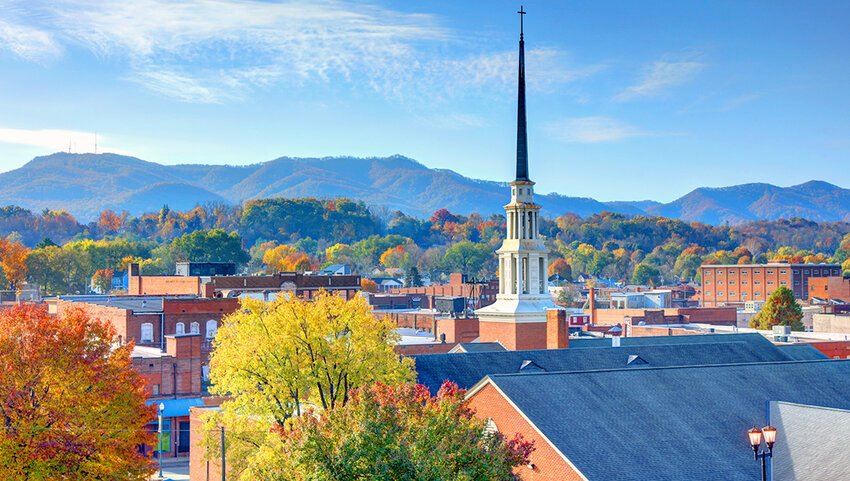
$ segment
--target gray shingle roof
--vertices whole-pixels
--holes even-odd
[[[589,480],[717,481],[757,479],[760,468],[754,459],[744,432],[753,425],[764,426],[766,401],[777,400],[850,410],[850,361],[825,360],[729,365],[661,368],[646,367],[621,370],[560,373],[497,374],[489,378]],[[783,442],[780,432],[777,443]]]
[[[790,357],[795,360],[809,360],[828,359],[830,358],[809,344],[789,344],[787,345],[777,345],[778,349]]]
[[[500,342],[472,342],[470,343],[460,343],[455,347],[463,350],[459,352],[471,353],[480,352],[503,352],[507,350]]]
[[[458,384],[460,388],[468,389],[487,375],[518,373],[523,361],[532,361],[541,368],[549,372],[598,370],[602,369],[637,368],[648,366],[677,366],[758,362],[786,361],[793,360],[759,334],[730,334],[716,336],[674,336],[655,338],[626,338],[622,339],[647,339],[670,340],[709,337],[721,339],[725,342],[701,343],[656,344],[624,345],[618,348],[604,347],[571,348],[556,350],[513,351],[454,354],[428,354],[412,356],[416,362],[417,382],[426,386],[435,394],[444,380],[449,380]],[[628,364],[629,357],[635,355],[642,359],[648,364]],[[604,346],[611,346],[608,339]]]

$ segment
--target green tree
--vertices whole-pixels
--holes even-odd
[[[792,330],[797,331],[803,331],[804,327],[801,321],[803,316],[802,309],[794,297],[793,291],[785,286],[781,286],[771,293],[761,310],[757,315],[750,319],[750,327],[760,329],[772,329],[773,326],[791,326]]]
[[[396,481],[401,480],[466,481],[515,481],[512,469],[528,463],[528,456],[533,450],[533,443],[525,441],[517,434],[508,440],[502,433],[488,431],[484,420],[474,417],[464,390],[459,390],[456,385],[446,382],[433,398],[422,385],[387,386],[379,383],[357,391],[351,403],[321,414],[311,413],[294,421],[292,429],[279,430],[280,448],[276,453],[280,479]]]
[[[462,241],[453,245],[447,249],[444,259],[444,264],[447,269],[452,272],[460,272],[468,274],[478,274],[482,269],[487,261],[495,257],[495,256],[488,244],[481,243],[477,244],[467,241]]]
[[[242,264],[250,260],[250,256],[242,247],[242,239],[236,231],[229,234],[222,229],[215,229],[211,230],[199,230],[182,236],[174,240],[171,245],[172,253],[177,260],[200,262],[233,262],[237,264]]]
[[[673,269],[674,274],[688,280],[693,279],[696,275],[699,268],[702,263],[702,258],[697,255],[693,255],[682,253],[676,260]]]
[[[635,268],[632,278],[632,283],[637,284],[655,286],[659,285],[660,280],[659,279],[660,271],[655,267],[645,263],[640,263]]]
[[[421,277],[418,270],[415,266],[411,266],[411,267],[407,269],[405,273],[405,277],[404,281],[405,287],[422,287],[422,282]]]
[[[408,358],[400,359],[392,349],[397,337],[392,323],[374,317],[368,304],[359,296],[349,301],[323,292],[309,302],[294,296],[280,296],[272,303],[245,299],[241,310],[225,318],[215,338],[215,347],[210,360],[212,393],[228,397],[214,418],[208,420],[211,430],[218,424],[227,426],[229,451],[234,453],[233,467],[237,471],[254,469],[263,466],[272,442],[269,427],[285,428],[292,417],[301,415],[304,404],[318,406],[326,410],[347,404],[353,389],[378,381],[394,384],[413,379],[412,360]],[[211,436],[208,445],[216,444],[215,436]]]

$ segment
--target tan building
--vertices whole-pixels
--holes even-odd
[[[722,265],[704,265],[699,268],[702,281],[702,307],[732,306],[743,305],[748,301],[766,300],[769,295],[780,286],[785,286],[792,290],[796,299],[808,299],[809,278],[836,276],[840,274],[840,264],[791,264],[784,261],[772,261],[766,264]]]

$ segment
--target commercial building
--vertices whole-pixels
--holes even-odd
[[[132,366],[140,371],[146,382],[145,393],[148,398],[147,404],[158,406],[162,403],[163,437],[161,453],[162,457],[188,456],[190,449],[190,438],[189,411],[191,407],[203,405],[202,360],[201,344],[202,339],[200,334],[184,334],[180,335],[167,335],[165,352],[156,347],[136,346],[131,355]],[[158,432],[158,419],[147,426],[148,431]],[[144,446],[144,450],[157,450],[152,446]]]
[[[787,287],[793,291],[795,298],[805,300],[809,298],[809,279],[814,278],[836,276],[840,274],[840,264],[791,264],[785,261],[771,261],[765,264],[727,265],[704,265],[699,268],[702,282],[701,306],[706,307],[731,306],[742,306],[749,300],[765,300],[776,289],[781,286]]]
[[[253,298],[271,301],[280,292],[293,292],[300,297],[310,299],[322,289],[347,299],[353,298],[361,288],[359,275],[318,275],[289,272],[255,276],[221,275],[215,273],[232,271],[225,266],[233,264],[209,263],[182,263],[178,268],[178,274],[171,276],[140,276],[138,264],[130,264],[128,294],[132,296],[171,295],[189,295],[210,298],[216,297],[231,298]],[[208,273],[212,275],[194,275],[193,273]]]
[[[118,342],[123,343],[134,341],[136,345],[157,348],[162,351],[166,351],[166,336],[171,335],[196,334],[200,336],[200,347],[204,365],[211,348],[211,341],[214,337],[223,317],[239,309],[239,299],[227,298],[200,298],[193,296],[60,296],[49,304],[49,311],[59,313],[72,308],[82,308],[93,317],[107,321],[115,328]]]
[[[406,287],[390,288],[389,291],[395,294],[413,294],[420,297],[419,303],[422,308],[430,308],[434,306],[434,297],[457,296],[465,297],[469,300],[471,309],[477,309],[492,304],[496,299],[499,287],[499,279],[483,280],[477,280],[465,274],[459,273],[452,273],[448,284],[417,287]]]
[[[812,278],[809,282],[809,289],[808,298],[810,303],[840,303],[845,304],[850,303],[850,277],[834,276],[819,278]]]

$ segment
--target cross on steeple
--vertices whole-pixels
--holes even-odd
[[[523,7],[521,6],[520,10],[516,13],[520,14],[521,24],[521,40],[523,36],[523,15],[524,15],[528,12],[523,11]]]

